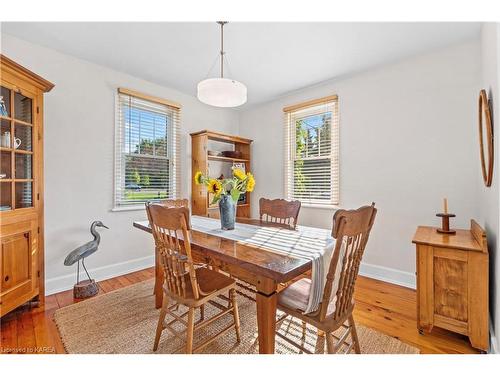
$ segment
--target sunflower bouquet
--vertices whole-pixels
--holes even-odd
[[[217,179],[208,177],[199,171],[194,175],[194,180],[197,185],[206,185],[209,192],[213,194],[213,199],[211,204],[215,204],[220,200],[223,195],[230,195],[234,203],[237,203],[241,194],[247,192],[252,192],[255,186],[255,181],[254,177],[250,172],[246,173],[242,170],[238,168],[233,168],[232,173],[233,174],[232,178]]]

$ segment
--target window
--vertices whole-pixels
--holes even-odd
[[[179,169],[179,132],[180,106],[164,100],[133,92],[129,90],[119,88],[117,98],[117,117],[115,146],[116,150],[115,171],[115,208],[121,208],[135,206],[142,206],[147,201],[163,199],[174,199],[178,197],[180,180]]]
[[[316,100],[284,108],[285,118],[285,192],[287,199],[300,201],[305,204],[321,206],[331,206],[339,203],[339,133],[338,100],[336,95]]]

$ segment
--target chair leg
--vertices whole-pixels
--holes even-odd
[[[164,326],[163,327],[165,317],[169,309],[168,308],[168,296],[164,295],[163,297],[163,301],[157,326],[155,339],[154,344],[153,351],[156,351],[158,347],[159,342]]]
[[[203,321],[204,319],[204,305],[201,305],[200,308],[200,321]]]
[[[304,321],[302,321],[302,336],[305,337],[306,335],[307,323]]]
[[[351,327],[351,334],[354,346],[354,349],[356,354],[360,354],[361,353],[359,341],[357,334],[355,323],[352,313],[349,318],[349,323]]]
[[[186,354],[192,354],[193,344],[194,323],[194,308],[189,308],[188,316],[187,331],[186,350]]]
[[[326,338],[327,349],[327,353],[330,354],[335,354],[334,350],[334,346],[333,337],[331,333],[332,332],[324,332],[325,340]]]
[[[235,289],[231,289],[230,292],[230,300],[232,305],[233,311],[233,315],[235,327],[237,341],[239,344],[241,340],[240,337],[240,323],[238,307],[236,299],[236,293]]]

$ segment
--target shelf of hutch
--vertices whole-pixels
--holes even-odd
[[[209,167],[209,161],[225,163],[244,163],[246,172],[250,172],[251,148],[252,140],[240,137],[207,130],[203,130],[195,133],[191,133],[192,145],[192,172],[193,176],[198,171],[210,174]],[[218,206],[211,206],[208,192],[205,186],[196,185],[192,177],[192,214],[213,217],[219,217]],[[209,146],[209,142],[215,142],[222,146],[231,148],[235,151],[241,151],[242,158],[235,158],[220,156],[208,155]],[[237,205],[237,217],[250,217],[251,209],[251,204],[250,193],[246,193],[245,201]],[[215,178],[220,176],[210,175]]]
[[[208,160],[226,162],[245,162],[243,163],[249,162],[249,159],[234,158],[221,156],[209,155],[207,156]]]
[[[0,116],[0,151],[2,159],[0,173],[0,227],[1,231],[0,276],[0,317],[28,301],[35,299],[44,304],[44,259],[43,206],[43,94],[53,88],[53,84],[0,54],[1,101],[2,111],[7,114]]]
[[[9,121],[7,122],[13,121],[18,124],[32,127],[33,125],[32,123],[24,121],[19,119],[13,118],[12,117],[0,116],[0,120],[3,121]]]

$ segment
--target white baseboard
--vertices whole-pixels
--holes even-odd
[[[391,283],[415,289],[416,281],[413,273],[398,270],[377,265],[362,263],[360,269],[360,275]],[[145,257],[110,265],[89,269],[89,272],[96,281],[100,281],[115,277],[140,270],[154,266],[154,256]],[[45,290],[45,294],[48,295],[72,289],[75,282],[75,273],[48,279],[46,279]],[[86,276],[81,267],[81,278],[85,280]]]
[[[497,347],[497,340],[495,334],[495,333],[493,330],[492,324],[490,324],[490,346],[489,353],[492,354],[500,354]],[[491,323],[491,318],[490,321]]]
[[[414,273],[398,270],[382,266],[365,263],[361,262],[359,274],[364,276],[383,281],[406,287],[416,289],[416,277]]]
[[[96,281],[100,281],[115,277],[140,270],[154,266],[154,255],[141,258],[135,259],[119,263],[104,266],[90,269],[88,269],[90,274]],[[45,282],[45,295],[49,295],[63,291],[72,289],[76,281],[76,276],[74,272],[70,274],[48,279]],[[81,266],[80,269],[81,271],[80,276],[81,280],[87,278]]]

